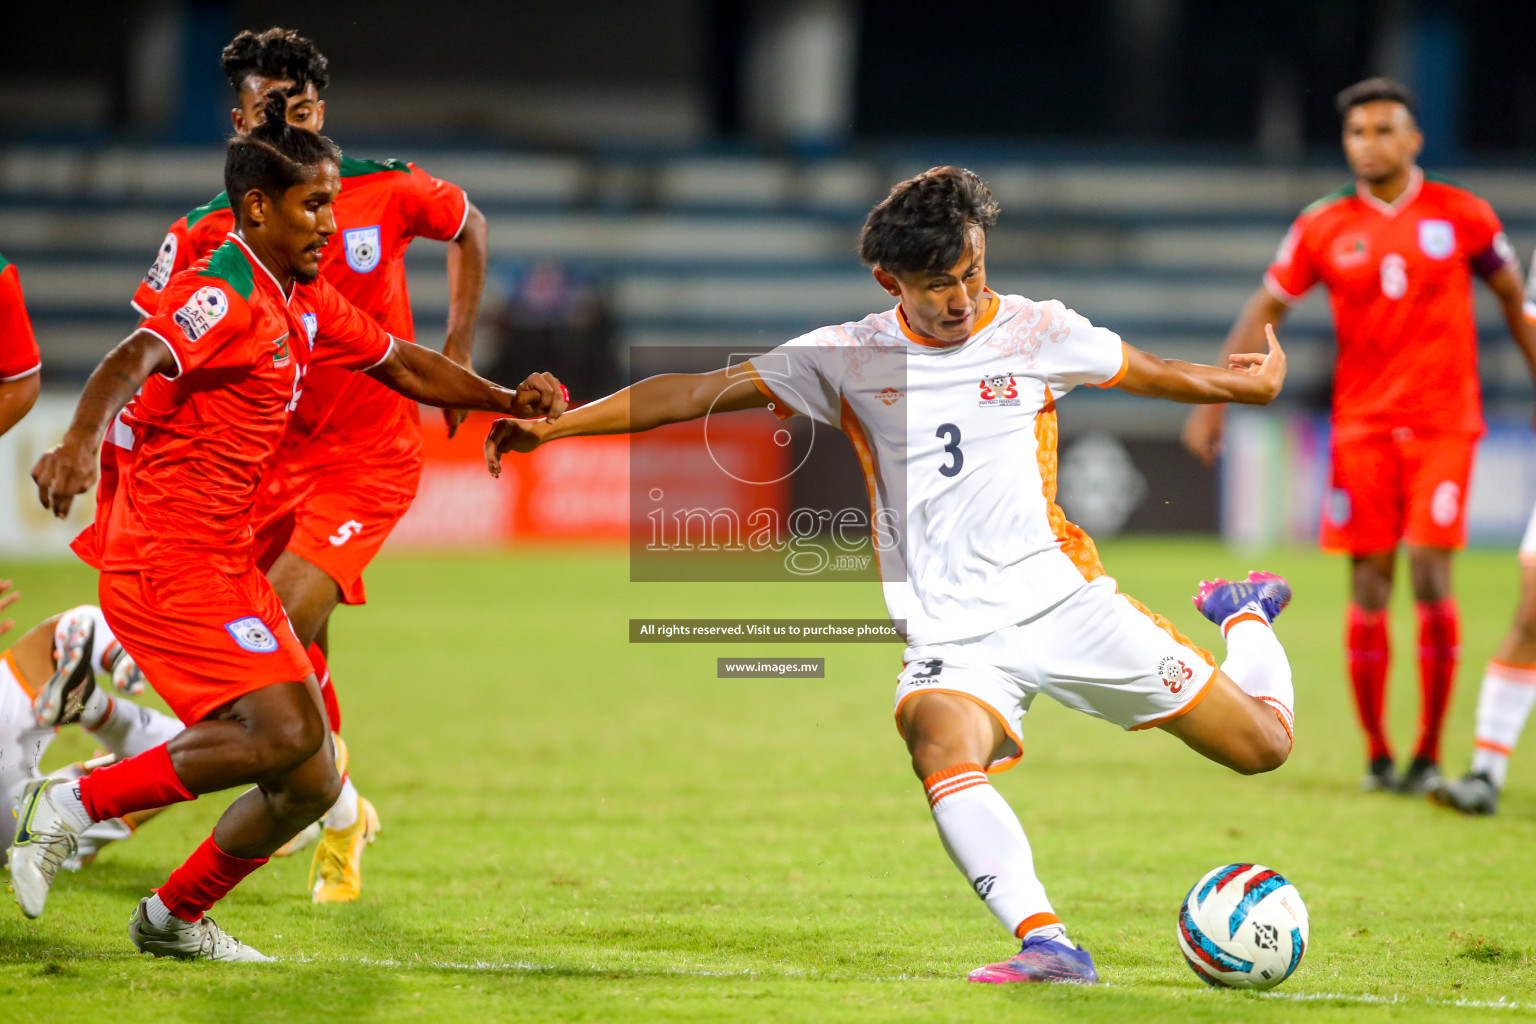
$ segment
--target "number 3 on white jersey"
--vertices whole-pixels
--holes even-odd
[[[296,365],[291,398],[285,409],[290,413],[296,410],[302,393],[302,380],[307,372],[307,365],[303,366]]]
[[[1407,267],[1406,260],[1401,255],[1393,253],[1383,257],[1380,264],[1381,286],[1383,295],[1394,300],[1401,299],[1406,293],[1408,288]]]

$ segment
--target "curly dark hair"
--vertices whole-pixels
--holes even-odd
[[[1413,98],[1407,87],[1392,79],[1377,76],[1354,84],[1337,93],[1336,106],[1340,116],[1347,116],[1350,110],[1357,106],[1369,103],[1384,101],[1402,104],[1410,113],[1414,112]]]
[[[984,182],[973,171],[953,166],[934,167],[895,186],[887,197],[871,210],[861,232],[859,250],[863,262],[895,273],[943,270],[952,266],[964,251],[968,229],[978,225],[985,234],[994,226],[1000,209]]]
[[[307,129],[291,125],[286,119],[287,99],[282,91],[274,88],[264,95],[264,120],[245,134],[236,134],[228,140],[224,174],[225,192],[238,215],[242,197],[252,190],[258,190],[273,198],[280,198],[288,189],[305,181],[316,166],[327,161],[340,164],[340,149],[327,137]]]
[[[221,67],[235,92],[239,92],[246,78],[252,74],[274,80],[292,80],[294,84],[291,94],[301,93],[312,82],[317,90],[323,90],[329,83],[328,61],[311,40],[290,29],[273,27],[259,33],[248,30],[242,31],[223,49],[221,56]]]

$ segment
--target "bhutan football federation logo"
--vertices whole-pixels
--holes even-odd
[[[1158,676],[1170,693],[1176,695],[1182,692],[1185,683],[1193,679],[1193,670],[1182,660],[1174,656],[1169,655],[1161,659],[1158,668]]]
[[[346,258],[349,268],[359,273],[367,273],[376,267],[380,261],[381,251],[379,225],[345,230],[343,234]]]
[[[979,407],[1019,406],[1020,402],[1015,378],[1011,374],[1006,373],[984,377],[980,382],[980,396]]]

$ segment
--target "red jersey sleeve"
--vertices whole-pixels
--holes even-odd
[[[323,277],[310,284],[310,306],[317,320],[311,354],[311,365],[332,365],[359,371],[370,369],[385,360],[392,350],[393,339],[377,322],[346,299]]]
[[[140,327],[157,335],[170,347],[178,367],[177,376],[196,370],[244,366],[250,362],[255,318],[246,298],[231,284],[220,278],[193,272],[185,272],[172,279],[161,296],[160,312],[146,320]]]
[[[1467,255],[1473,268],[1479,275],[1485,278],[1512,264],[1518,269],[1517,258],[1497,215],[1489,203],[1479,197],[1469,194],[1461,226],[1466,241],[1463,250]]]
[[[26,309],[16,267],[0,256],[0,382],[16,380],[38,372],[40,368],[40,354]]]
[[[1319,279],[1315,262],[1312,257],[1307,229],[1310,219],[1304,215],[1296,219],[1280,244],[1274,259],[1264,276],[1264,285],[1275,297],[1288,304],[1298,301]]]
[[[465,192],[457,186],[432,176],[411,163],[406,203],[402,204],[407,232],[412,235],[445,242],[455,239],[462,229],[467,216],[468,202]]]
[[[152,264],[137,287],[130,303],[143,317],[151,317],[158,313],[161,295],[173,277],[190,266],[195,259],[188,236],[188,223],[186,217],[180,217],[169,229]]]

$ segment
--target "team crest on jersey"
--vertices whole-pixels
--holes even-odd
[[[223,291],[213,286],[205,286],[197,291],[184,305],[173,314],[173,318],[189,341],[196,341],[226,315],[229,309],[229,303]]]
[[[357,273],[367,273],[377,266],[381,256],[380,233],[379,225],[361,228],[347,229],[343,234],[347,263]]]
[[[155,292],[162,291],[170,279],[178,247],[178,243],[174,233],[168,233],[163,242],[152,265],[144,277],[145,283]]]
[[[1000,374],[983,378],[980,383],[980,396],[979,407],[1020,406],[1016,381],[1011,374]]]
[[[312,346],[316,337],[318,326],[317,314],[312,313],[302,313],[301,320],[305,328],[308,343]]]
[[[1193,679],[1193,670],[1184,662],[1180,659],[1170,655],[1161,659],[1158,668],[1158,675],[1171,694],[1177,695],[1182,692],[1185,683]]]
[[[265,624],[258,617],[248,616],[226,623],[224,627],[241,648],[251,653],[271,653],[277,651],[279,647],[278,641]]]
[[[285,333],[274,342],[275,346],[273,357],[274,366],[285,366],[290,362],[289,333]]]
[[[1335,239],[1331,247],[1331,259],[1334,265],[1340,269],[1348,269],[1363,265],[1369,261],[1369,248],[1367,238],[1362,235],[1346,235]]]
[[[1424,254],[1432,259],[1445,259],[1454,253],[1456,246],[1454,226],[1449,220],[1427,219],[1420,222],[1418,226],[1419,245]]]

